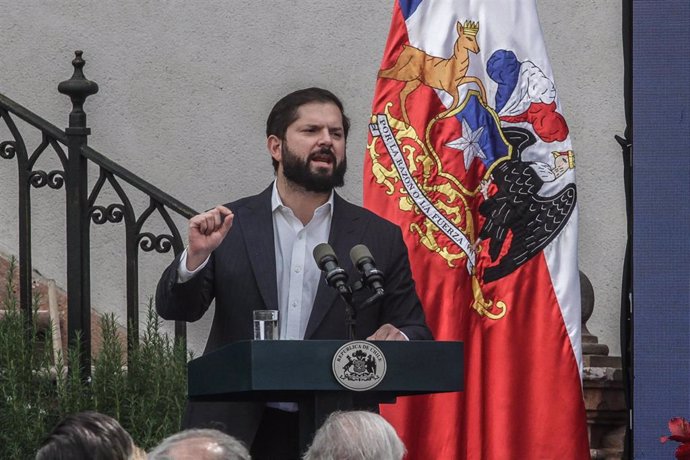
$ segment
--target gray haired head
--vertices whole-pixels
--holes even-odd
[[[184,459],[207,460],[251,460],[250,454],[245,446],[237,439],[220,431],[212,429],[188,429],[173,435],[165,439],[147,455],[149,460],[180,460]]]
[[[315,435],[313,442],[303,458],[305,460],[401,460],[406,452],[405,447],[394,429],[383,417],[375,413],[363,411],[351,411],[347,412],[335,412],[330,415]]]

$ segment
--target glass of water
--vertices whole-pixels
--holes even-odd
[[[267,310],[253,310],[254,340],[279,340],[279,333],[278,310]]]

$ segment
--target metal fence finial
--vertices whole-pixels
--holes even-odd
[[[69,116],[69,128],[86,128],[86,115],[83,109],[83,105],[87,97],[98,92],[98,84],[85,78],[83,71],[85,63],[82,57],[83,51],[78,49],[75,53],[75,57],[72,62],[74,68],[74,72],[71,78],[58,84],[58,91],[63,94],[69,96],[73,104],[73,108]]]

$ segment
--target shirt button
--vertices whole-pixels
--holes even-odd
[[[297,302],[295,301],[293,301],[291,305],[294,309],[295,308],[297,307]]]
[[[301,268],[300,266],[296,266],[294,269],[295,274],[296,273],[300,273],[301,272]]]
[[[301,234],[299,234],[297,238],[300,240],[304,239],[303,238],[303,235]]]

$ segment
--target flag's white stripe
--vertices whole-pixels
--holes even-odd
[[[457,37],[455,26],[459,20],[462,24],[466,20],[479,21],[480,29],[477,39],[481,50],[478,54],[471,54],[469,74],[482,78],[486,86],[490,80],[486,74],[485,65],[492,52],[498,49],[513,50],[521,61],[528,57],[553,81],[553,76],[534,0],[513,0],[509,2],[501,2],[499,7],[495,2],[483,0],[427,0],[422,2],[406,22],[410,44],[432,55],[447,58],[453,54],[453,46]]]
[[[577,243],[577,228],[578,210],[576,206],[567,223],[556,238],[544,249],[544,254],[551,277],[553,288],[558,301],[563,318],[580,371],[582,374],[581,339],[581,298],[578,266]]]

